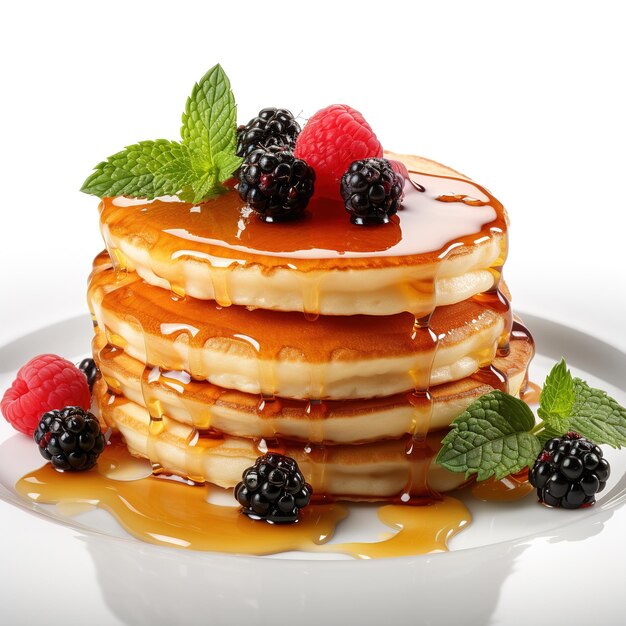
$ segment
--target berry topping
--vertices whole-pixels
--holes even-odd
[[[0,408],[7,421],[15,428],[28,436],[32,436],[42,415],[48,411],[69,406],[79,406],[88,411],[91,403],[90,391],[85,375],[72,363],[56,355],[47,354],[34,357],[18,371],[16,379],[5,393],[0,404]]]
[[[93,386],[95,382],[99,375],[99,371],[95,362],[93,358],[85,358],[78,364],[78,368],[85,376],[87,380],[90,392],[93,390]]]
[[[353,162],[342,177],[340,190],[345,204],[346,210],[350,213],[352,222],[359,225],[382,224],[388,222],[390,216],[396,213],[403,196],[404,178],[392,168],[391,164],[387,159],[369,158]]]
[[[600,448],[577,433],[568,433],[562,437],[550,439],[545,445],[529,474],[530,483],[536,488],[540,502],[550,506],[574,509],[584,506],[589,506],[595,503],[595,494],[602,491],[610,474],[610,467]]]
[[[338,197],[341,177],[353,161],[370,157],[383,157],[383,149],[368,123],[359,112],[346,105],[335,104],[319,111],[310,118],[297,139],[294,153],[296,157],[303,159],[315,170],[317,178],[316,190],[318,196]]]
[[[264,221],[271,222],[295,218],[301,214],[313,193],[315,180],[315,172],[305,161],[295,158],[293,154],[285,149],[277,146],[255,149],[246,157],[240,169],[238,190],[240,197],[254,209]]]
[[[282,146],[293,150],[297,137],[301,130],[292,113],[287,109],[265,108],[254,118],[249,121],[247,125],[237,127],[237,145],[236,154],[241,157],[245,157],[258,147]]]
[[[273,523],[288,523],[297,521],[300,510],[309,504],[312,493],[312,488],[304,479],[295,460],[289,457],[274,453],[268,453],[257,459],[254,466],[245,470],[242,476],[242,481],[235,487],[235,497],[243,508],[243,513],[256,520],[263,520]]]
[[[34,434],[34,440],[38,444],[41,455],[52,463],[54,468],[61,471],[79,471],[91,469],[96,463],[98,457],[104,449],[106,443],[97,418],[92,414],[77,406],[70,406],[59,410],[49,411],[43,415]]]

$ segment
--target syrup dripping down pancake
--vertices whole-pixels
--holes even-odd
[[[411,473],[421,472],[430,489],[439,492],[451,491],[464,483],[464,475],[450,473],[432,462],[440,446],[441,432],[428,436],[422,458],[417,462],[408,458],[406,452],[407,439],[389,440],[360,445],[325,446],[322,452],[318,449],[308,453],[302,443],[283,441],[281,451],[295,459],[317,496],[328,495],[347,500],[381,500],[395,498],[408,482]],[[164,418],[158,435],[150,434],[151,422],[147,409],[123,398],[114,396],[107,397],[106,386],[102,380],[96,383],[95,392],[98,401],[100,420],[121,433],[131,453],[148,459],[163,472],[202,482],[206,481],[224,488],[232,488],[238,483],[245,468],[250,467],[261,453],[253,440],[228,436],[203,437],[192,427]]]
[[[435,290],[438,305],[454,304],[494,286],[493,266],[501,266],[506,256],[507,218],[503,206],[484,189],[449,168],[423,158],[389,153],[388,157],[403,161],[412,173],[406,183],[402,210],[385,225],[364,228],[351,224],[339,199],[312,201],[303,220],[269,225],[263,223],[240,200],[235,189],[195,207],[171,197],[150,201],[122,198],[105,198],[100,205],[101,230],[109,252],[119,268],[137,272],[148,283],[183,295],[212,300],[226,307],[231,304],[283,311],[299,311],[314,315],[391,315],[410,310],[417,318],[433,310]]]
[[[207,380],[219,386],[254,394],[309,399],[351,399],[387,396],[414,389],[416,379],[430,378],[430,384],[435,385],[465,378],[492,361],[506,322],[504,313],[473,299],[436,309],[429,326],[440,339],[431,369],[432,341],[422,333],[414,333],[415,318],[409,312],[386,317],[368,316],[322,316],[311,323],[300,313],[271,311],[234,306],[224,308],[212,301],[173,297],[170,292],[145,283],[134,272],[119,276],[111,267],[105,252],[96,260],[88,292],[90,307],[101,330],[105,332],[110,343],[143,363],[169,370],[187,371],[195,380]]]
[[[141,406],[152,405],[170,419],[192,426],[201,431],[215,429],[231,436],[258,439],[280,437],[304,441],[322,440],[329,443],[358,443],[398,437],[410,432],[412,423],[427,420],[425,413],[430,407],[413,405],[408,393],[366,400],[328,401],[316,412],[309,402],[276,398],[270,402],[259,401],[259,396],[222,388],[207,382],[194,381],[186,372],[162,370],[156,367],[146,370],[145,366],[119,349],[106,349],[106,337],[98,331],[93,346],[97,364],[111,392],[118,394]],[[471,377],[433,387],[430,391],[433,400],[432,415],[429,420],[431,431],[444,428],[478,397],[493,389],[478,377]],[[533,344],[522,338],[512,337],[508,357],[497,357],[492,365],[508,379],[509,392],[518,395],[526,377],[527,368],[533,354]],[[423,413],[416,417],[416,411]]]

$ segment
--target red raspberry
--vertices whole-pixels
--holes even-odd
[[[32,437],[42,415],[51,410],[58,410],[68,406],[79,406],[85,410],[90,408],[91,398],[86,376],[70,362],[56,355],[46,354],[33,358],[18,371],[17,376],[11,387],[6,391],[0,403],[1,412],[9,423],[20,432]]]
[[[294,153],[296,157],[304,160],[316,171],[315,196],[340,197],[340,185],[341,177],[353,161],[371,157],[383,157],[382,146],[369,125],[358,111],[346,105],[334,104],[319,111],[310,118],[297,139]]]

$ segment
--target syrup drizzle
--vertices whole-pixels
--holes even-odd
[[[430,374],[440,338],[431,326],[431,319],[437,303],[436,272],[432,277],[411,284],[411,288],[420,293],[423,300],[428,302],[427,313],[415,312],[411,339],[425,350],[427,365],[410,372],[415,388],[408,400],[415,409],[410,431],[412,438],[407,447],[407,457],[415,469],[400,499],[405,502],[426,496],[436,496],[429,491],[423,466],[425,436],[429,429],[434,404],[429,390]],[[267,410],[276,391],[273,368],[277,352],[276,348],[268,351],[265,345],[245,335],[237,336],[257,352],[262,397],[257,406],[257,414],[274,416],[279,412]],[[151,347],[146,340],[145,352],[147,365],[142,380],[144,403],[149,408],[151,419],[149,452],[157,471],[162,471],[157,462],[157,442],[163,426],[163,409],[152,397],[149,378],[154,371],[153,365],[162,362],[159,352],[150,353]],[[207,378],[209,373],[201,349],[212,339],[210,327],[198,328],[182,324],[170,331],[175,342],[185,333],[184,341],[199,349],[191,351],[189,368],[197,378]],[[501,313],[503,304],[509,316],[508,302],[498,289],[501,266],[506,255],[506,240],[501,238],[502,253],[492,270],[495,285],[491,299],[485,296],[485,301]],[[481,200],[465,194],[433,194],[436,201],[447,204],[458,203],[474,207],[492,205],[501,206],[487,195]],[[316,319],[319,311],[319,284],[306,281],[303,285],[304,312],[307,319]],[[229,306],[231,302],[227,287],[227,272],[221,270],[211,274],[218,305]],[[324,458],[324,419],[311,420],[317,432],[311,434],[306,450]],[[448,240],[438,258],[437,268],[439,272],[448,258],[454,257],[462,244],[472,242],[462,238],[451,245]],[[422,177],[418,172],[410,172],[407,184],[421,195],[429,189],[422,182],[428,181],[434,185],[438,177]],[[480,234],[504,231],[505,225],[503,213],[495,211],[496,219],[488,224],[488,231],[483,227]],[[172,302],[186,299],[184,289],[181,285],[171,284]],[[324,380],[311,380],[312,396],[324,397]],[[270,428],[266,439],[271,442],[276,438],[275,416],[267,420]],[[107,234],[113,220],[111,215],[105,216],[106,208],[103,204],[103,221],[107,227],[103,231]],[[508,342],[508,316],[503,335],[503,343]],[[174,250],[170,257],[176,260],[185,256]],[[327,415],[323,401],[318,401],[318,410]],[[325,463],[314,463],[315,467],[323,467]],[[118,262],[124,262],[123,257],[116,255]],[[494,355],[485,355],[485,361]],[[416,175],[422,181],[415,180]],[[123,219],[129,221],[126,214]]]
[[[409,403],[416,408],[417,416],[411,429],[413,439],[407,447],[407,456],[412,466],[416,468],[409,483],[414,487],[412,491],[416,504],[422,504],[424,499],[419,499],[417,495],[435,497],[428,488],[424,466],[424,459],[431,458],[433,451],[423,447],[432,408],[431,394],[427,391],[421,395],[415,393],[409,395]],[[184,402],[185,394],[184,383],[191,378],[183,372],[163,372],[156,367],[147,368],[141,380],[145,406],[151,407],[150,452],[149,456],[154,463],[156,471],[163,472],[158,461],[158,441],[163,429],[164,411],[157,399],[152,399],[152,384],[166,380],[168,384],[178,386]],[[309,443],[304,446],[305,452],[312,456],[312,465],[320,475],[315,482],[319,485],[325,485],[324,471],[326,446],[323,444],[326,438],[324,430],[327,407],[326,403],[312,401],[307,408],[307,418],[315,414],[319,419],[306,419],[310,427]],[[257,412],[267,421],[274,423],[281,411],[284,400],[273,397],[263,397],[257,406]],[[207,415],[202,420],[196,417],[195,405],[191,405],[187,413],[193,415],[197,426],[206,429],[210,428],[210,407],[207,407]],[[281,447],[276,437],[278,430],[273,424],[266,437],[270,442],[270,447],[274,449]],[[200,434],[194,433],[189,439],[191,458],[198,458],[199,454],[194,455],[192,448],[204,442]],[[119,348],[108,346],[100,354],[100,358],[107,358],[107,354],[114,355],[120,352]],[[190,473],[187,478],[200,483],[204,480],[200,471]],[[118,381],[107,379],[113,392],[122,393]],[[528,334],[521,331],[522,326],[517,322],[516,338],[528,338]],[[180,328],[167,328],[170,334],[176,330],[181,333],[189,330],[193,336],[194,332],[180,324]],[[118,338],[108,333],[109,340],[120,342]],[[198,446],[197,451],[201,451],[203,446]],[[405,502],[406,498],[400,497],[400,501]]]
[[[433,453],[425,444],[425,436],[429,429],[434,404],[428,388],[432,364],[440,339],[432,327],[432,315],[425,318],[416,318],[410,340],[427,355],[427,364],[411,373],[416,391],[409,396],[409,402],[415,409],[410,431],[412,436],[406,451],[411,471],[406,487],[399,496],[399,501],[423,504],[425,498],[437,498],[428,486],[425,460],[431,458]],[[256,406],[257,416],[267,424],[267,431],[263,433],[265,450],[282,448],[276,423],[284,402],[273,395],[276,388],[273,365],[282,346],[280,342],[269,343],[256,339],[250,334],[238,332],[232,336],[257,355],[261,388],[265,390]],[[191,305],[191,299],[166,295],[165,299],[174,315],[170,318],[157,315],[155,319],[160,322],[158,335],[167,337],[168,341],[186,343],[196,348],[188,366],[195,376],[201,378],[208,375],[207,362],[202,357],[202,348],[215,339],[214,332],[209,325],[202,327],[200,318],[190,323],[185,310],[176,315],[176,309]],[[147,452],[156,473],[162,474],[166,472],[161,463],[159,452],[159,441],[164,431],[165,411],[154,391],[155,384],[164,382],[164,372],[153,364],[164,362],[158,341],[147,341],[148,333],[143,332],[144,348],[147,364],[141,379],[143,403],[150,410],[150,423]],[[307,410],[307,421],[310,425],[309,440],[303,449],[310,458],[315,472],[314,480],[321,493],[326,493],[325,461],[328,450],[325,431],[325,417],[328,413],[327,402],[312,400]],[[117,311],[126,303],[133,303],[125,322],[140,328],[151,325],[141,314],[149,299],[142,305],[139,289],[126,293],[123,282],[116,281],[113,286],[107,284],[106,271],[102,271],[101,261],[97,260],[93,283],[100,286],[104,292],[103,303],[109,298],[114,298],[110,308]],[[205,480],[200,462],[203,440],[201,433],[211,428],[211,405],[200,415],[196,415],[195,405],[191,404],[185,414],[193,416],[194,425],[204,430],[189,436],[189,464],[200,469],[188,472],[187,479],[197,482]],[[311,378],[310,386],[314,394],[321,398],[324,394],[324,379]],[[183,376],[192,377],[184,371],[168,373],[180,380],[167,384],[181,387],[184,406],[185,390]],[[123,339],[110,332],[104,321],[99,321],[104,326],[108,340],[125,347]],[[423,292],[430,289],[433,310],[435,297],[433,283],[418,285]],[[162,291],[150,286],[142,286],[154,295]],[[114,391],[121,392],[119,384],[111,386]],[[233,328],[240,329],[239,322],[232,321]],[[181,367],[184,363],[170,363],[171,367]],[[259,313],[242,310],[250,317]],[[281,315],[275,312],[268,315],[270,319]],[[322,416],[317,419],[310,419],[310,414]],[[228,315],[237,313],[232,308]]]
[[[448,540],[471,521],[470,513],[458,500],[448,497],[432,505],[422,507],[384,506],[378,511],[381,521],[399,532],[386,540],[361,544],[329,544],[338,524],[349,514],[345,506],[327,502],[320,505],[313,504],[302,510],[297,524],[275,525],[254,521],[241,514],[238,508],[207,503],[210,488],[206,486],[190,486],[152,476],[135,479],[123,475],[125,470],[137,471],[136,463],[122,442],[112,442],[102,454],[96,467],[85,473],[58,473],[48,464],[22,477],[15,486],[19,494],[40,504],[62,504],[65,511],[81,512],[86,504],[108,510],[130,534],[149,543],[187,549],[242,554],[261,555],[296,550],[310,552],[328,552],[346,554],[359,558],[376,558],[423,554],[428,552],[446,550]],[[113,479],[113,474],[125,476],[123,480]]]
[[[321,427],[328,441],[361,443],[387,437],[395,438],[408,431],[411,420],[422,419],[410,412],[429,408],[415,399],[413,392],[366,400],[334,401],[319,402],[318,411],[312,410],[307,401],[275,397],[264,398],[223,388],[207,382],[194,381],[187,372],[157,370],[161,375],[151,383],[152,393],[160,399],[165,413],[180,422],[194,426],[201,431],[208,430],[214,423],[216,429],[222,429],[236,436],[271,439],[276,436],[287,436],[299,440],[319,440]],[[143,367],[139,361],[131,359],[119,349],[114,349],[105,360],[98,359],[106,340],[99,331],[93,342],[96,359],[111,392],[128,395],[131,400],[140,403],[142,398],[140,383]],[[515,375],[522,368],[526,368],[531,356],[527,337],[518,334],[511,337],[511,355],[500,366]],[[450,384],[436,387],[433,393],[433,415],[435,407],[440,411],[440,403],[468,391],[467,384]],[[373,430],[367,426],[373,414],[400,410],[403,420],[391,427],[381,414],[382,423]],[[241,412],[243,419],[233,431],[229,416],[233,410]],[[353,424],[349,438],[342,437],[345,422]],[[323,415],[324,424],[312,423],[309,415]],[[478,372],[468,378],[476,383],[482,383]],[[517,382],[515,392],[519,389],[523,392],[525,385]],[[442,428],[441,418],[437,417],[436,428]]]
[[[274,223],[269,229],[240,199],[235,190],[196,206],[167,199],[133,201],[134,206],[129,207],[127,198],[105,198],[100,205],[101,228],[108,250],[119,251],[118,240],[134,237],[160,261],[172,266],[191,258],[198,263],[221,268],[218,291],[226,295],[224,302],[229,301],[227,271],[232,263],[240,265],[259,263],[265,268],[290,268],[305,272],[317,269],[369,266],[376,257],[385,257],[387,263],[421,263],[438,260],[450,243],[474,246],[475,241],[506,231],[506,218],[502,205],[483,188],[470,181],[448,176],[439,176],[410,170],[401,211],[385,225],[368,227],[366,237],[362,228],[347,221],[341,200],[313,199],[305,215],[296,223]]]
[[[432,282],[429,286],[431,294],[431,312],[426,316],[420,318],[416,317],[412,337],[417,339],[425,337],[429,345],[427,352],[427,367],[422,374],[416,369],[411,372],[415,387],[408,397],[410,403],[414,410],[413,417],[409,431],[410,437],[405,450],[406,457],[409,464],[409,479],[404,489],[399,495],[399,501],[404,504],[422,504],[440,497],[428,485],[428,464],[424,463],[426,458],[432,458],[432,451],[427,447],[426,436],[429,430],[434,408],[434,404],[430,391],[430,378],[437,349],[439,345],[439,336],[431,327],[431,320],[436,304],[435,278]]]
[[[274,270],[280,270],[282,279],[290,281],[289,290],[294,294],[289,306],[304,313],[307,319],[315,320],[322,310],[332,313],[331,300],[341,288],[339,272],[329,281],[323,280],[325,270],[365,269],[376,265],[400,270],[392,286],[385,287],[396,311],[401,305],[403,292],[409,293],[415,288],[415,272],[436,273],[442,259],[486,244],[491,255],[507,226],[506,214],[501,204],[485,190],[472,182],[451,176],[438,176],[414,171],[407,175],[402,209],[387,225],[367,227],[366,237],[363,228],[349,223],[340,201],[314,199],[304,217],[296,223],[278,223],[269,228],[244,206],[234,190],[196,207],[167,198],[147,201],[105,197],[100,206],[102,232],[108,251],[116,258],[122,245],[131,258],[122,257],[115,263],[131,270],[136,269],[152,283],[162,288],[164,281],[174,293],[216,300],[220,305],[228,306],[233,302],[265,308],[284,308],[280,296],[259,294],[240,282],[238,268],[259,271],[257,291],[263,290]],[[377,295],[363,286],[360,308],[375,306]],[[430,313],[426,302],[422,311],[413,311],[421,302],[407,302],[407,309],[420,318]],[[144,252],[151,262],[146,265]]]
[[[460,202],[467,205],[472,206],[485,206],[490,203],[487,201],[471,197],[465,194],[445,194],[437,197],[437,200],[441,202]]]
[[[448,541],[471,522],[471,517],[465,506],[457,499],[447,496],[435,501],[422,502],[423,506],[385,505],[378,510],[378,517],[382,522],[399,532],[384,541],[369,543],[349,543],[321,546],[315,551],[334,552],[342,552],[361,559],[388,558],[417,555],[448,550]]]
[[[429,487],[427,478],[428,472],[424,470],[424,458],[432,453],[427,449],[426,438],[432,417],[434,406],[430,390],[430,380],[434,361],[441,337],[431,329],[431,318],[437,306],[437,277],[441,273],[445,263],[458,252],[458,246],[452,242],[448,242],[445,248],[440,254],[436,272],[432,275],[430,280],[416,284],[416,289],[430,296],[426,299],[430,304],[428,314],[418,317],[416,312],[413,337],[430,340],[427,375],[420,377],[413,372],[415,389],[408,399],[415,408],[413,421],[410,431],[411,439],[405,450],[411,469],[409,481],[399,498],[403,504],[421,504],[442,497]],[[505,322],[498,346],[498,356],[508,356],[512,317],[509,301],[500,290],[502,270],[507,255],[508,239],[506,235],[500,239],[500,254],[490,269],[494,279],[492,288],[487,292],[474,297],[476,301],[486,305],[503,315]],[[508,391],[508,383],[505,375],[490,364],[493,355],[485,354],[485,363],[478,372],[478,379],[495,387]],[[481,199],[462,194],[442,194],[435,196],[437,201],[444,203],[459,203],[476,207],[489,205],[489,199]],[[409,171],[408,175],[411,182],[418,183],[412,179],[420,173]],[[419,183],[419,192],[426,192],[429,188]]]
[[[208,379],[214,383],[247,391],[254,384],[259,392],[268,397],[273,395],[290,396],[289,391],[278,384],[293,379],[284,362],[294,362],[304,373],[293,386],[306,390],[297,392],[313,399],[325,397],[330,378],[335,388],[327,395],[337,395],[336,389],[350,389],[345,377],[339,379],[332,366],[343,367],[343,363],[365,358],[409,357],[415,353],[415,366],[412,371],[399,372],[384,384],[391,389],[386,394],[403,391],[416,383],[415,377],[426,379],[431,368],[428,357],[434,342],[431,332],[444,335],[451,329],[459,329],[458,340],[502,322],[503,316],[481,302],[471,299],[449,306],[439,307],[432,315],[421,319],[408,313],[385,316],[323,316],[313,324],[304,323],[301,313],[254,310],[239,306],[223,309],[211,301],[202,301],[190,297],[173,299],[166,291],[144,283],[133,272],[124,283],[117,283],[104,256],[98,255],[90,282],[89,298],[99,317],[97,325],[109,335],[110,342],[125,349],[135,358],[171,371],[186,371],[196,380]],[[240,372],[236,367],[237,382],[231,362],[220,358],[223,352],[227,358],[230,351],[256,363],[257,371]],[[491,337],[489,333],[470,349],[476,359],[494,357]],[[114,334],[122,332],[133,345],[127,347],[126,340]],[[277,376],[275,368],[282,367],[281,376]],[[230,375],[230,384],[223,380]],[[142,335],[140,341],[132,337]]]
[[[468,181],[410,172],[405,190],[409,204],[386,227],[370,229],[368,238],[363,238],[361,229],[355,233],[347,220],[334,221],[334,213],[344,215],[329,201],[310,212],[330,224],[323,232],[324,245],[307,237],[316,229],[299,226],[295,231],[287,225],[260,226],[252,214],[228,204],[237,201],[233,193],[219,205],[211,205],[213,216],[209,222],[206,213],[198,222],[203,206],[174,212],[163,202],[140,203],[143,208],[132,215],[148,221],[141,228],[129,213],[119,209],[126,203],[106,200],[100,205],[103,233],[121,286],[132,264],[116,246],[112,231],[141,232],[151,249],[162,251],[163,258],[172,266],[189,257],[212,266],[210,276],[217,305],[228,307],[233,303],[228,283],[230,265],[260,262],[265,268],[287,266],[300,271],[334,266],[339,257],[343,268],[350,263],[358,266],[377,256],[421,255],[425,259],[429,254],[436,263],[436,271],[428,279],[408,282],[407,287],[420,293],[427,305],[416,312],[411,336],[416,345],[426,346],[428,367],[411,371],[415,389],[407,398],[415,410],[405,454],[411,468],[409,481],[398,498],[403,503],[428,505],[416,508],[393,505],[381,509],[381,520],[402,528],[394,540],[395,551],[406,554],[406,537],[413,537],[417,521],[426,515],[423,511],[446,511],[444,517],[457,519],[462,516],[456,501],[436,495],[428,488],[426,459],[432,459],[433,451],[428,448],[427,437],[433,410],[433,401],[430,391],[430,375],[441,337],[432,328],[431,319],[437,305],[436,279],[445,263],[461,252],[463,247],[506,232],[506,219],[502,206],[484,190]],[[259,445],[279,451],[283,446],[276,422],[282,410],[281,400],[275,397],[276,385],[273,368],[278,353],[246,336],[239,338],[257,352],[261,393],[256,412],[268,425],[268,435]],[[158,440],[168,419],[150,386],[165,375],[155,364],[161,363],[161,354],[146,342],[146,369],[141,379],[144,402],[150,413],[149,455],[156,473],[164,470],[158,463]],[[403,226],[420,217],[419,212],[409,210],[414,197],[422,195],[431,210],[438,203],[471,207],[476,213],[462,213],[469,222],[447,219],[447,225],[456,224],[460,231],[451,235],[450,225],[415,242],[412,231],[423,233],[424,229],[408,228],[403,238]],[[508,299],[501,289],[501,274],[507,251],[507,238],[500,236],[500,257],[492,264],[493,287],[477,300],[501,314],[506,320],[498,346],[498,356],[506,356],[514,326]],[[315,461],[310,465],[323,473],[314,479],[317,484],[325,485],[326,438],[324,427],[328,409],[324,401],[310,400],[308,406],[309,440],[303,449]],[[308,320],[316,321],[320,308],[321,282],[302,280],[303,313]],[[208,328],[181,327],[173,331],[174,338],[200,348],[217,339]],[[484,365],[474,378],[508,391],[506,376],[489,363],[494,354],[484,354]],[[445,538],[462,527],[467,521],[459,521],[443,527],[440,520],[432,549],[445,547]],[[372,552],[361,544],[346,544],[345,549],[365,558],[394,555],[377,548]],[[199,378],[207,378],[209,373],[199,348],[188,368]],[[172,301],[187,298],[184,280],[171,279]],[[324,380],[312,380],[313,397],[324,398]],[[240,214],[234,241],[229,227],[229,215]],[[211,424],[209,411],[196,425],[209,430]],[[195,445],[202,440],[197,431],[188,443],[192,454]],[[161,224],[162,232],[152,233],[150,223]],[[170,222],[174,213],[182,217],[177,225]],[[454,188],[458,193],[440,193],[447,186]],[[431,247],[439,235],[441,248]],[[209,224],[208,234],[203,231],[203,223]],[[200,472],[191,479],[201,482]],[[114,346],[116,338],[106,336]],[[475,227],[467,226],[474,219]]]
[[[500,480],[492,478],[474,484],[471,489],[472,496],[480,500],[487,501],[496,501],[503,502],[519,500],[527,496],[533,489],[528,480],[528,472],[526,470],[516,474],[510,475]]]
[[[540,398],[541,390],[542,390],[541,386],[535,383],[530,381],[526,381],[525,389],[521,392],[521,399],[529,405],[538,403]]]

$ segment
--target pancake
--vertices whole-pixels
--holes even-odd
[[[136,271],[148,283],[175,293],[218,302],[225,307],[231,304],[275,310],[304,312],[309,314],[386,316],[408,311],[421,318],[435,308],[463,301],[494,286],[507,253],[507,216],[501,204],[481,187],[446,166],[422,158],[388,153],[386,157],[401,160],[411,173],[406,182],[403,207],[388,225],[362,227],[351,224],[340,200],[313,199],[303,220],[269,225],[261,222],[233,190],[196,206],[167,197],[151,201],[123,198],[105,198],[100,205],[101,230],[108,250],[120,270]]]
[[[168,370],[186,371],[195,379],[208,381],[216,385],[249,393],[300,399],[351,399],[393,395],[420,386],[435,385],[465,378],[494,359],[498,343],[508,330],[509,312],[493,306],[480,297],[436,309],[430,321],[430,329],[415,330],[415,317],[407,312],[386,317],[368,316],[321,316],[314,322],[307,321],[301,313],[246,309],[235,305],[225,308],[212,301],[204,301],[189,297],[173,298],[170,292],[147,284],[134,273],[118,274],[111,267],[104,252],[96,259],[89,286],[88,299],[93,315],[111,343],[139,361]]]
[[[369,444],[328,446],[306,453],[304,445],[285,443],[280,452],[296,459],[306,479],[312,485],[316,495],[329,495],[349,500],[388,499],[396,497],[410,484],[425,491],[429,488],[439,492],[451,491],[464,483],[464,475],[449,472],[431,462],[440,446],[441,432],[427,437],[421,459],[410,461],[406,453],[407,439],[389,440]],[[152,434],[149,412],[144,408],[120,397],[110,403],[100,398],[100,417],[103,422],[121,433],[131,453],[147,458],[163,472],[190,478],[197,482],[207,481],[224,488],[232,488],[240,481],[243,470],[252,465],[261,453],[252,440],[225,436],[221,438],[199,437],[195,428],[164,418],[158,435]],[[106,393],[106,385],[99,380],[94,389],[96,396]]]
[[[366,400],[330,401],[317,405],[302,401],[279,399],[264,403],[258,396],[222,388],[207,382],[193,381],[185,371],[163,371],[157,367],[146,369],[144,365],[120,350],[106,350],[106,337],[98,331],[93,346],[96,362],[110,390],[143,407],[149,406],[158,414],[205,431],[211,428],[231,436],[259,439],[280,437],[297,440],[336,443],[362,443],[379,439],[398,438],[411,431],[415,424],[430,420],[430,431],[444,428],[477,398],[493,389],[480,374],[454,382],[432,387],[430,391],[433,400],[432,415],[428,416],[430,407],[412,403],[410,394],[398,394],[390,397]],[[497,357],[492,364],[508,382],[508,391],[517,396],[525,380],[528,365],[533,355],[533,345],[526,334],[513,334],[508,357]]]

